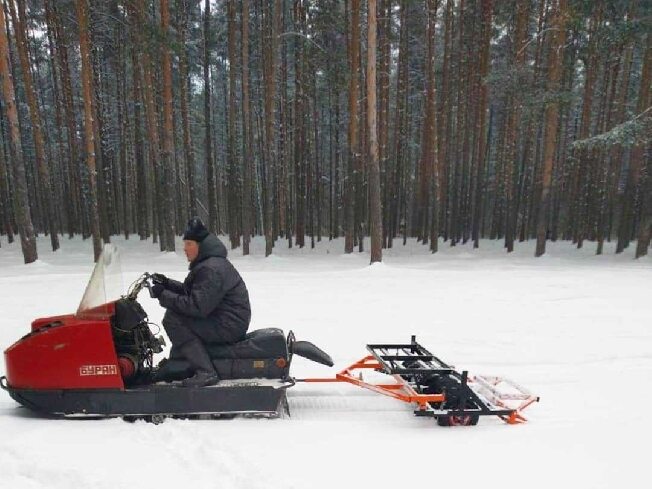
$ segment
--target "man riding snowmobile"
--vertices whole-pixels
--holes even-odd
[[[185,253],[189,263],[189,273],[183,283],[176,281],[158,273],[153,275],[152,295],[158,299],[161,306],[167,309],[162,324],[172,344],[171,357],[178,354],[184,357],[195,370],[195,375],[183,381],[183,385],[189,387],[200,387],[217,384],[220,380],[206,349],[205,343],[233,343],[243,340],[250,322],[251,312],[247,288],[240,275],[227,258],[227,249],[216,235],[209,233],[201,220],[196,217],[190,220],[183,236]]]

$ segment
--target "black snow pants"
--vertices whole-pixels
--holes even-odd
[[[177,349],[186,343],[195,339],[199,339],[203,343],[234,343],[243,340],[246,332],[235,331],[222,327],[212,318],[201,319],[182,315],[168,309],[163,317],[162,324],[172,344],[173,349]]]

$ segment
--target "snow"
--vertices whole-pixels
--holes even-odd
[[[534,242],[522,244],[509,256],[498,242],[483,241],[478,251],[469,246],[451,247],[442,243],[436,256],[412,240],[384,253],[384,263],[369,267],[369,253],[343,255],[343,240],[323,241],[314,249],[288,249],[281,240],[272,257],[264,259],[264,240],[253,241],[253,256],[243,257],[237,249],[230,256],[248,284],[253,308],[252,328],[275,327],[294,330],[298,339],[309,339],[332,355],[336,365],[331,369],[296,357],[292,368],[295,377],[330,376],[366,354],[366,343],[408,341],[411,335],[444,360],[472,373],[507,376],[542,398],[525,412],[529,423],[512,427],[495,418],[482,418],[476,427],[441,428],[431,419],[413,417],[410,405],[350,386],[337,384],[298,384],[288,392],[292,416],[288,419],[170,420],[158,426],[141,422],[130,424],[119,419],[97,420],[42,419],[21,408],[4,392],[0,393],[0,488],[162,488],[183,487],[238,488],[428,487],[539,488],[560,487],[589,489],[642,486],[649,475],[647,446],[652,430],[648,409],[652,402],[652,333],[651,310],[652,258],[633,259],[630,252],[616,256],[608,243],[603,256],[595,256],[593,246],[578,251],[570,243],[549,243],[546,257],[533,258]],[[28,331],[32,318],[75,312],[92,268],[92,244],[79,239],[63,240],[60,252],[47,252],[48,238],[39,238],[40,261],[23,266],[18,243],[0,247],[0,345],[4,349]],[[182,252],[161,254],[155,244],[115,238],[121,252],[125,286],[147,270],[183,279],[187,270]],[[141,301],[153,321],[159,323],[164,311],[144,293]]]

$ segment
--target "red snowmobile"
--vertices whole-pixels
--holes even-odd
[[[183,387],[180,381],[194,374],[186,359],[172,357],[153,367],[153,355],[163,351],[164,339],[151,331],[146,313],[137,301],[140,291],[151,286],[151,277],[147,272],[132,284],[125,296],[119,296],[121,278],[120,265],[116,249],[107,244],[95,267],[76,314],[37,319],[31,323],[31,331],[5,351],[6,376],[0,377],[0,386],[22,405],[42,414],[71,417],[122,417],[130,421],[140,417],[158,424],[167,417],[230,416],[239,414],[274,417],[289,413],[286,391],[298,382],[347,382],[415,405],[415,415],[433,417],[443,426],[476,424],[481,415],[497,415],[510,424],[526,421],[520,411],[539,399],[515,384],[497,377],[469,377],[467,372],[459,373],[418,344],[414,336],[409,344],[366,345],[370,354],[332,377],[296,379],[289,374],[294,354],[330,367],[334,365],[331,357],[312,343],[296,340],[291,330],[286,338],[282,330],[274,328],[260,329],[248,333],[243,341],[233,344],[208,344],[207,349],[222,380],[217,385],[198,388]],[[370,383],[362,379],[362,371],[373,371],[393,378],[393,382]]]
[[[183,359],[169,358],[159,369],[153,368],[153,354],[163,351],[164,339],[152,333],[147,315],[137,300],[139,292],[151,286],[150,275],[146,273],[133,283],[125,296],[119,297],[121,277],[119,259],[114,247],[106,246],[95,267],[76,314],[38,319],[32,322],[31,331],[5,351],[6,378],[0,379],[1,384],[17,402],[35,411],[47,414],[70,416],[107,416],[146,417],[156,421],[168,415],[229,414],[248,413],[273,416],[287,409],[286,390],[295,383],[289,373],[292,355],[297,354],[329,366],[334,364],[328,355],[309,342],[296,341],[292,332],[286,338],[280,329],[270,328],[249,332],[243,341],[232,345],[207,345],[222,382],[211,388],[183,388],[177,380],[193,375],[189,363]]]

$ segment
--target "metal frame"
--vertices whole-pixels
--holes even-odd
[[[392,375],[398,381],[394,383],[388,383],[376,384],[364,381],[362,377],[362,370],[368,370],[383,371],[383,366],[373,355],[369,355],[354,363],[336,374],[334,378],[315,378],[297,379],[298,382],[317,383],[328,383],[345,382],[409,403],[417,403],[418,409],[423,411],[427,410],[430,402],[443,402],[446,398],[441,394],[425,394],[421,393],[398,375]],[[355,371],[360,371],[357,376]]]
[[[496,377],[481,376],[469,377],[467,370],[460,373],[416,342],[416,337],[412,336],[410,344],[370,344],[366,346],[370,354],[337,373],[334,378],[316,378],[296,379],[300,382],[315,383],[349,383],[401,401],[416,405],[414,415],[437,418],[440,424],[476,424],[479,416],[490,415],[498,416],[508,424],[517,424],[527,421],[521,412],[539,399],[517,384],[507,379]],[[443,381],[457,391],[456,407],[445,407],[447,397],[445,392],[430,393],[429,384],[438,380]],[[373,383],[365,381],[362,374],[364,370],[373,370],[390,376],[396,381],[392,383]],[[506,384],[511,392],[502,388]],[[516,402],[520,403],[516,406],[512,406]]]

